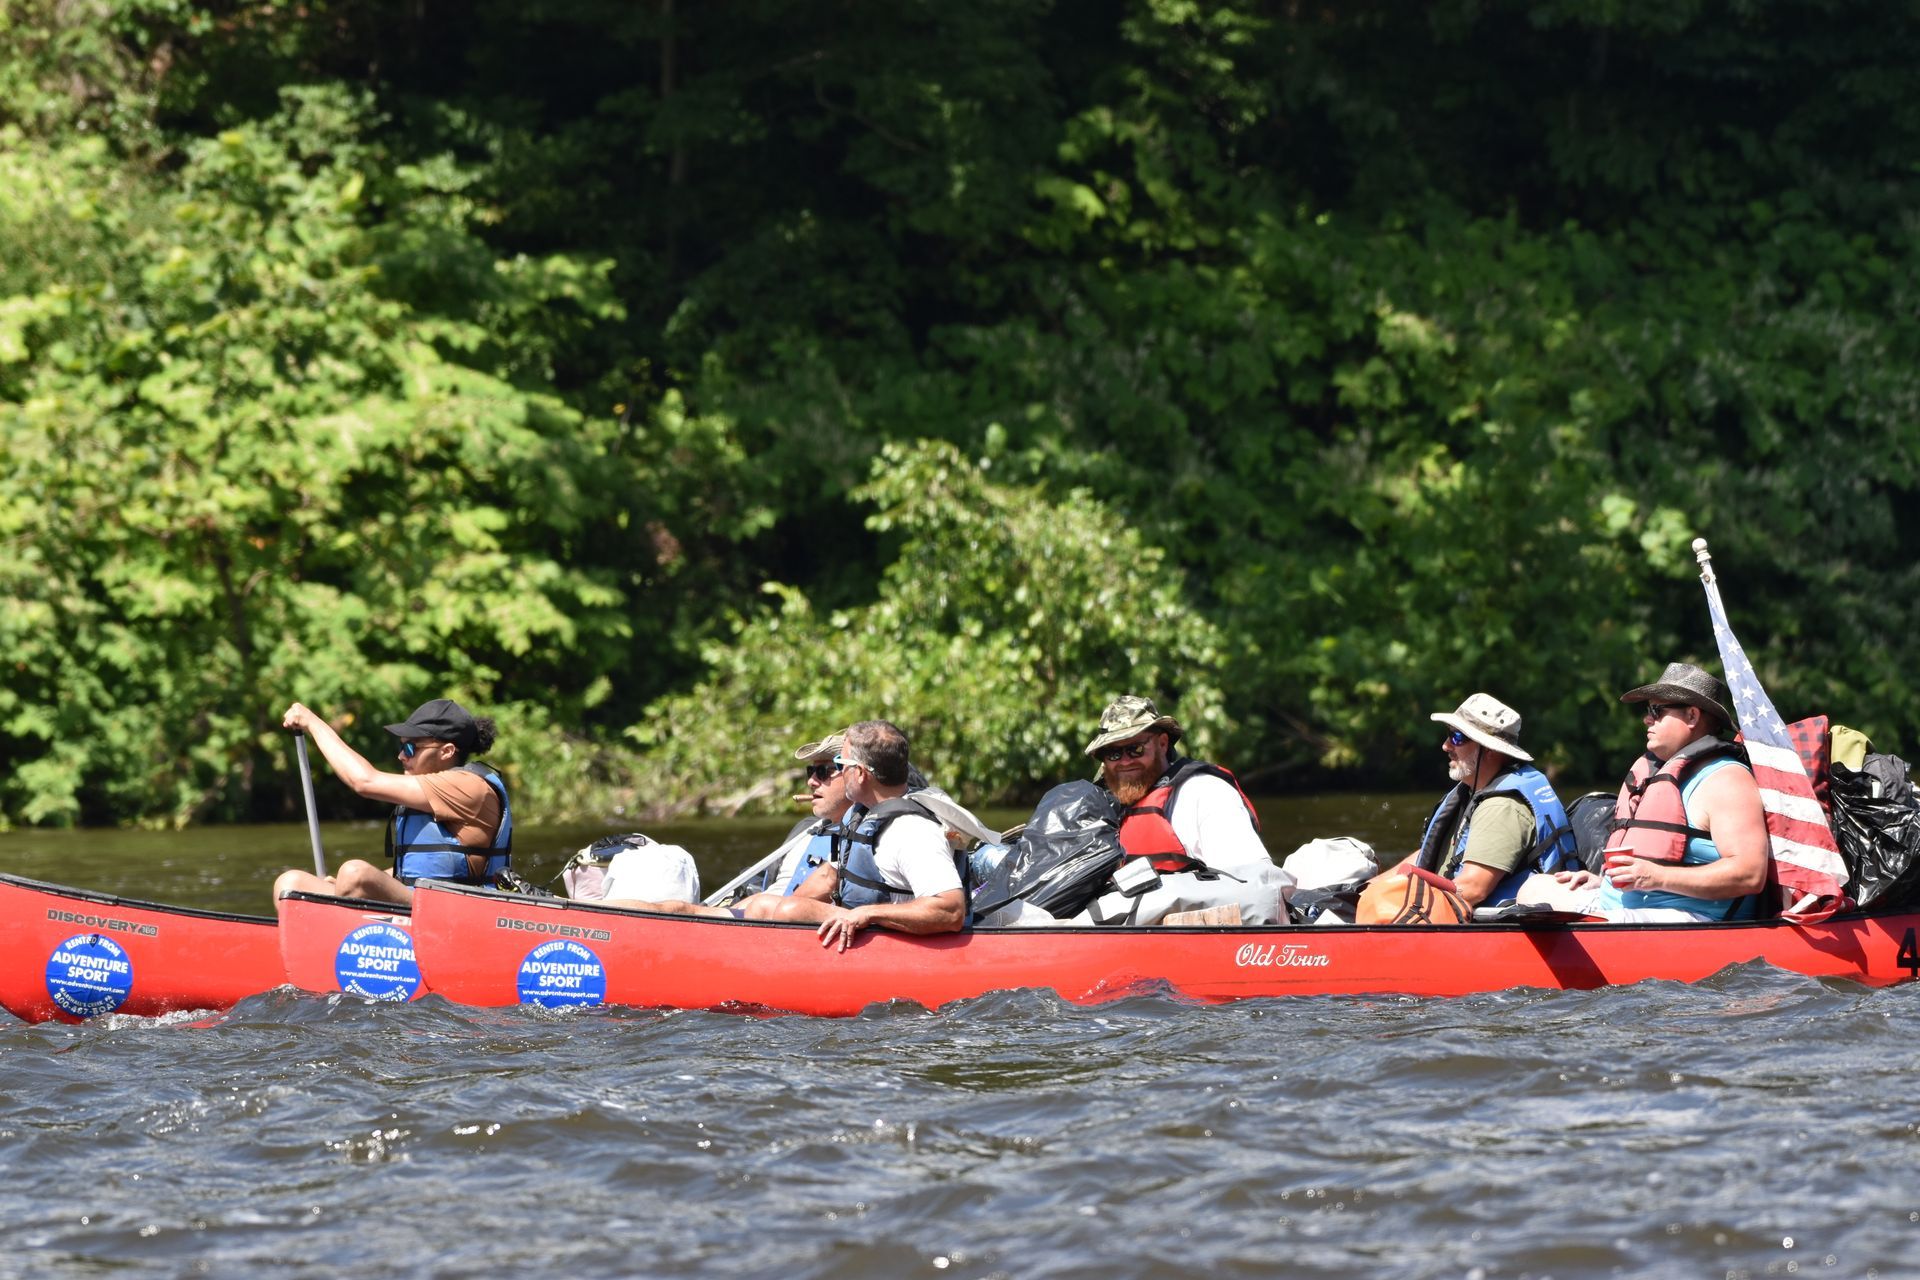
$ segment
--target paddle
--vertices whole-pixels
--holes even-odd
[[[798,833],[714,892],[707,895],[703,900],[706,905],[713,906],[723,905],[737,888],[778,865],[796,842],[803,842],[811,838],[813,833],[810,829]]]
[[[315,874],[322,879],[327,878],[317,817],[315,796],[306,745],[306,736],[302,730],[295,729],[294,733],[306,812],[314,860]]]

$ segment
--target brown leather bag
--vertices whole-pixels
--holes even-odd
[[[1417,868],[1394,868],[1376,877],[1366,885],[1357,903],[1355,924],[1400,924],[1455,925],[1471,921],[1472,909],[1457,892],[1453,882],[1432,872]]]

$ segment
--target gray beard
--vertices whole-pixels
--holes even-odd
[[[1471,782],[1478,772],[1483,754],[1477,749],[1471,758],[1450,758],[1448,770],[1450,779],[1456,782]]]

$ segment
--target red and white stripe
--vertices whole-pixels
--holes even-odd
[[[1812,920],[1829,915],[1848,875],[1829,824],[1814,794],[1802,760],[1793,749],[1750,739],[1745,743],[1760,792],[1779,882],[1798,896],[1785,913]]]

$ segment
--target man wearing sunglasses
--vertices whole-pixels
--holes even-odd
[[[837,732],[794,751],[795,758],[807,762],[806,785],[811,816],[797,824],[777,851],[781,858],[760,886],[761,891],[778,896],[794,895],[806,886],[805,896],[824,901],[831,898],[832,883],[824,878],[812,885],[806,884],[820,868],[832,862],[833,834],[853,810],[846,793],[847,782],[844,767],[833,760],[844,744],[844,734]],[[761,904],[752,918],[760,918],[771,904]]]
[[[1720,736],[1733,725],[1726,685],[1698,665],[1669,663],[1658,680],[1622,694],[1623,703],[1641,704],[1647,749],[1629,772],[1616,801],[1614,828],[1604,851],[1604,875],[1583,871],[1557,876],[1547,885],[1529,887],[1523,898],[1620,922],[1691,924],[1757,916],[1769,877],[1771,854],[1761,794],[1742,750]]]
[[[1087,918],[1095,922],[1153,924],[1169,912],[1233,903],[1251,911],[1276,870],[1259,834],[1257,812],[1231,773],[1218,766],[1179,755],[1175,749],[1184,732],[1173,716],[1159,714],[1151,699],[1125,694],[1104,709],[1098,731],[1084,750],[1100,763],[1099,781],[1122,809],[1118,838],[1123,852],[1114,892],[1095,900]]]
[[[681,901],[605,900],[604,905],[657,912],[818,924],[821,943],[844,951],[861,929],[876,926],[921,934],[961,929],[967,917],[960,860],[944,833],[947,822],[993,837],[972,816],[926,782],[908,761],[906,734],[886,721],[867,721],[798,750],[795,756],[809,760],[808,783],[816,819],[791,832],[781,866],[767,889],[725,906]]]
[[[909,794],[912,778],[906,734],[897,726],[881,719],[851,725],[836,761],[845,768],[847,798],[861,808],[856,823],[839,837],[838,864],[815,873],[816,877],[832,876],[833,900],[817,915],[821,945],[845,951],[860,930],[876,926],[919,935],[960,930],[967,920],[967,897],[961,870],[965,855],[956,855],[938,812]]]
[[[1519,745],[1521,716],[1509,706],[1487,693],[1473,693],[1452,712],[1436,712],[1429,717],[1452,730],[1441,744],[1453,786],[1429,817],[1412,864],[1451,879],[1468,906],[1500,905],[1514,901],[1521,884],[1534,872],[1556,872],[1579,867],[1575,838],[1563,805],[1546,776],[1531,763],[1533,757]]]
[[[288,870],[274,882],[275,900],[293,891],[410,904],[417,880],[434,879],[488,885],[509,865],[513,820],[504,781],[489,765],[469,759],[489,750],[497,734],[491,718],[473,716],[457,703],[443,697],[423,704],[405,722],[385,726],[398,741],[399,774],[378,770],[344,741],[329,723],[301,704],[293,703],[283,715],[283,727],[307,733],[339,778],[361,797],[395,805],[386,830],[387,852],[393,871],[354,858],[344,862],[334,876],[323,879],[308,872]]]
[[[834,761],[843,744],[845,735],[838,733],[806,743],[793,752],[794,759],[806,762],[806,796],[812,814],[796,823],[778,847],[737,880],[700,902],[675,899],[605,898],[600,905],[673,914],[770,920],[816,920],[819,914],[803,914],[808,907],[822,908],[832,900],[834,882],[830,873],[820,872],[833,861],[836,836],[856,812],[848,797],[844,767]]]

